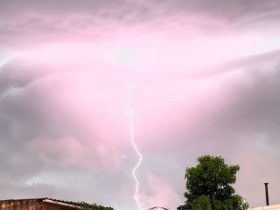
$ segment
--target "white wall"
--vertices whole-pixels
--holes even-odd
[[[250,208],[247,210],[280,210],[280,204],[276,205],[273,205],[260,207]]]

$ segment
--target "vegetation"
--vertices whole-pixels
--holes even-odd
[[[194,210],[246,210],[248,207],[248,205],[240,195],[236,194],[234,189],[231,185],[236,182],[236,174],[239,170],[241,168],[237,165],[230,166],[225,163],[223,157],[218,157],[206,155],[198,158],[198,165],[195,167],[191,167],[186,169],[185,177],[186,181],[186,191],[184,195],[186,199],[186,204],[187,208],[191,208]]]
[[[111,207],[105,207],[101,205],[99,205],[95,203],[92,204],[84,202],[80,202],[77,204],[81,207],[82,207],[83,210],[115,210]]]
[[[195,201],[193,205],[192,210],[211,210],[211,203],[209,197],[204,195],[202,195],[198,197]]]

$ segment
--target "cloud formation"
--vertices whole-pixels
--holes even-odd
[[[163,205],[173,209],[183,201],[185,167],[194,165],[197,157],[204,154],[222,155],[229,163],[240,164],[241,168],[236,186],[237,192],[244,196],[252,206],[264,204],[262,182],[270,182],[271,203],[279,203],[277,196],[280,190],[277,180],[280,174],[278,149],[279,100],[278,93],[279,81],[279,41],[277,23],[280,10],[279,1],[207,1],[163,0],[143,1],[88,1],[26,1],[2,0],[0,10],[0,162],[0,199],[47,196],[66,200],[98,202],[124,210],[137,209],[133,199],[134,183],[130,172],[136,162],[136,156],[129,140],[128,123],[125,112],[127,100],[127,85],[135,83],[133,100],[136,141],[144,156],[143,164],[137,173],[141,182],[140,189],[141,200],[145,209],[154,205]]]

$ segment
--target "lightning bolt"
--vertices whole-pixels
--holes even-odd
[[[132,84],[131,83],[128,87],[128,92],[127,111],[127,115],[129,124],[129,128],[130,140],[133,147],[135,151],[138,158],[138,160],[136,164],[132,170],[132,176],[135,182],[135,190],[133,198],[135,201],[139,210],[142,210],[142,206],[139,197],[139,186],[140,184],[136,174],[137,169],[139,168],[142,162],[143,158],[143,156],[139,149],[138,149],[137,145],[135,141],[134,126],[133,113],[133,109],[132,102],[134,85]]]

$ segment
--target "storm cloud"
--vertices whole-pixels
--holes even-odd
[[[280,1],[228,1],[138,0],[132,1],[116,0],[91,1],[87,0],[33,1],[1,0],[0,10],[0,199],[38,197],[50,197],[67,200],[95,202],[125,210],[137,209],[133,197],[135,184],[130,172],[138,160],[129,138],[129,127],[126,113],[128,85],[135,84],[132,101],[134,116],[136,142],[144,157],[142,165],[137,171],[140,182],[140,199],[144,208],[160,205],[173,209],[183,202],[185,168],[194,165],[198,156],[203,154],[222,155],[229,164],[241,164],[235,189],[253,206],[264,204],[263,182],[270,182],[271,203],[278,203],[280,167],[279,142],[280,96],[278,92],[280,85],[280,42],[278,25],[280,12]]]

